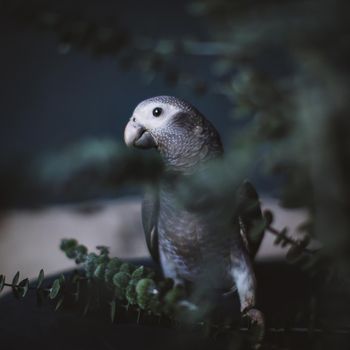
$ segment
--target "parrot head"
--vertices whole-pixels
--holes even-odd
[[[178,169],[185,168],[190,168],[209,158],[214,158],[223,152],[219,134],[211,123],[195,108],[184,100],[170,96],[159,96],[145,100],[137,105],[125,129],[124,135],[124,139],[127,146],[145,149],[150,149],[155,148],[160,152],[167,166]]]

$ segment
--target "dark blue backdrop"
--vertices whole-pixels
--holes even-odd
[[[69,143],[78,139],[90,137],[112,137],[121,141],[123,128],[135,105],[141,100],[154,95],[165,94],[177,95],[189,100],[214,122],[223,135],[227,129],[229,104],[224,97],[211,95],[200,97],[194,96],[189,89],[182,86],[171,88],[165,84],[162,77],[158,77],[150,84],[146,84],[142,74],[136,69],[126,72],[120,71],[115,57],[96,59],[85,52],[73,50],[66,54],[59,54],[57,37],[53,34],[35,31],[29,27],[19,27],[12,18],[1,16],[0,21],[0,46],[1,50],[0,65],[0,89],[1,121],[0,138],[1,162],[16,155],[31,154]],[[185,13],[184,2],[150,1],[152,2],[129,1],[122,4],[105,0],[100,2],[90,1],[91,6],[80,6],[87,12],[87,16],[92,17],[91,13],[95,13],[95,17],[116,15],[131,31],[145,35],[168,37],[176,37],[185,33],[190,34],[203,32],[201,24]],[[200,77],[207,78],[210,60],[204,59],[196,61],[196,69]],[[193,66],[193,60],[186,63]],[[73,9],[70,5],[67,11]]]
[[[60,53],[58,37],[52,33],[35,30],[29,26],[20,26],[11,16],[0,14],[0,95],[1,117],[0,140],[0,166],[2,171],[14,163],[19,165],[28,159],[49,150],[54,150],[80,140],[91,138],[103,138],[110,137],[121,142],[125,124],[137,103],[148,97],[164,94],[175,95],[189,100],[213,122],[219,130],[225,143],[235,123],[229,118],[230,104],[226,98],[219,95],[209,94],[198,96],[185,86],[171,87],[164,83],[163,75],[158,76],[150,83],[146,83],[143,74],[135,68],[125,72],[119,69],[116,58],[112,57],[96,58],[83,51],[73,49],[65,54]],[[61,13],[75,13],[92,20],[99,20],[103,18],[116,18],[122,26],[136,35],[146,35],[151,37],[180,38],[184,35],[206,38],[207,24],[187,14],[185,0],[173,2],[155,0],[146,2],[132,1],[120,3],[108,0],[70,1],[65,0],[56,3]],[[210,67],[213,59],[204,57],[194,57],[182,60],[181,65],[203,80],[210,82]]]

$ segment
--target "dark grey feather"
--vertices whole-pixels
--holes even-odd
[[[241,231],[243,240],[247,242],[250,256],[253,257],[255,256],[259,248],[264,235],[264,221],[259,199],[258,195],[254,187],[250,182],[246,180],[243,184],[239,187],[237,195],[238,204],[239,222],[241,227]]]
[[[158,234],[158,227],[157,227],[159,212],[159,192],[157,188],[153,187],[149,188],[145,191],[142,203],[142,221],[145,234],[146,242],[149,251],[152,257],[155,262],[159,262],[159,257]]]

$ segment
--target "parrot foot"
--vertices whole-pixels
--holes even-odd
[[[243,314],[243,317],[248,319],[249,323],[249,329],[251,334],[251,338],[252,344],[254,349],[259,349],[263,340],[265,333],[265,321],[263,313],[257,309],[251,308]]]

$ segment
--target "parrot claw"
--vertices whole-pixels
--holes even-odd
[[[252,308],[250,309],[244,313],[243,317],[248,318],[249,322],[249,328],[251,332],[251,339],[253,344],[253,348],[255,349],[259,349],[263,340],[265,333],[265,321],[263,313],[256,309]]]

